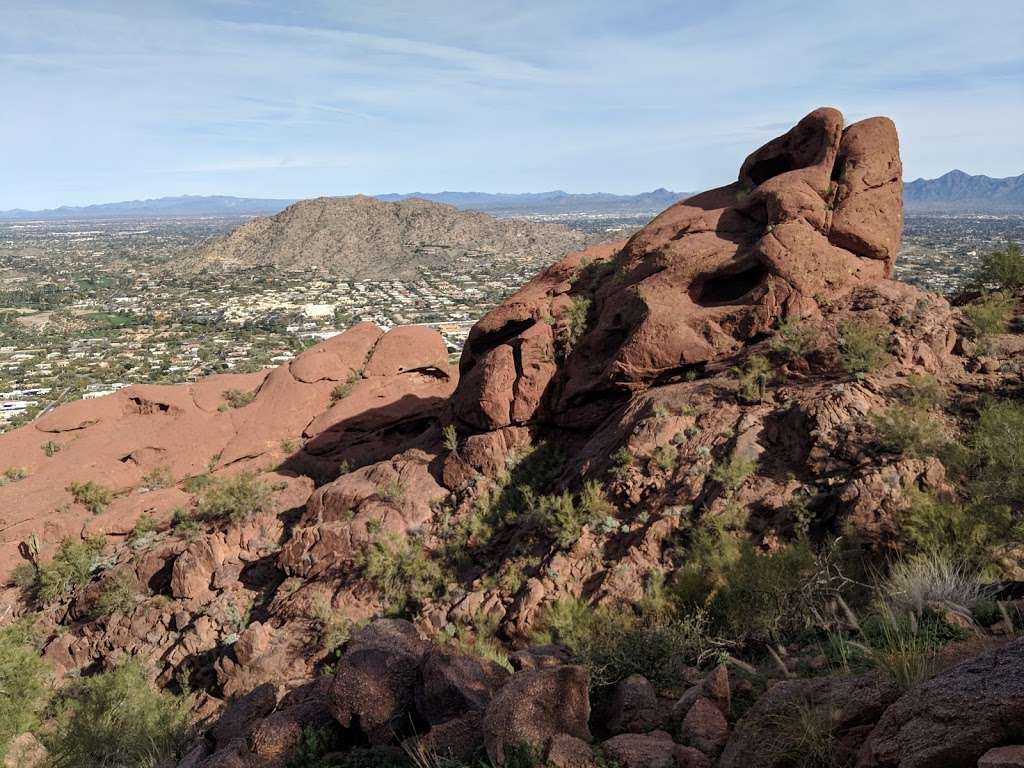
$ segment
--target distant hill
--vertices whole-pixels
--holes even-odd
[[[0,221],[35,220],[61,220],[115,218],[141,218],[146,217],[262,215],[277,213],[295,201],[278,199],[243,198],[226,196],[208,196],[187,195],[182,196],[118,202],[81,206],[63,206],[55,209],[35,210],[14,209],[0,212]]]
[[[951,212],[997,213],[1024,212],[1024,174],[1015,177],[993,178],[983,175],[971,175],[959,170],[954,170],[938,178],[930,180],[920,179],[904,184],[904,202],[906,210],[912,212]]]
[[[482,259],[497,255],[549,263],[592,242],[593,237],[560,224],[496,218],[480,212],[460,210],[452,206],[416,199],[390,202],[360,195],[351,197],[324,197],[297,202],[274,216],[252,219],[225,236],[211,241],[185,263],[185,267],[194,271],[269,266],[287,270],[321,269],[340,276],[361,279],[410,278],[418,274],[420,266],[450,262],[464,255]]]
[[[416,198],[452,205],[459,208],[483,211],[498,215],[520,215],[586,213],[657,213],[688,195],[661,188],[652,191],[633,195],[619,195],[607,193],[593,193],[575,194],[558,190],[549,192],[512,194],[507,193],[456,192],[391,194],[379,195],[377,199],[394,201]]]

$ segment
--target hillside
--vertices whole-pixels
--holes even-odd
[[[426,328],[356,326],[272,371],[172,387],[132,387],[107,398],[65,405],[0,439],[1,568],[13,576],[0,595],[0,679],[12,705],[0,722],[18,755],[48,753],[67,765],[176,765],[180,768],[964,768],[1013,765],[1024,731],[1024,605],[1015,591],[1024,572],[1024,365],[1021,256],[1010,248],[983,278],[1001,289],[958,305],[892,278],[903,222],[900,146],[893,121],[879,116],[847,125],[838,110],[820,108],[746,158],[735,181],[670,206],[629,240],[597,245],[558,260],[475,324],[455,372],[436,333]]]
[[[970,175],[958,170],[953,170],[936,179],[919,179],[904,184],[904,201],[907,211],[947,213],[1024,213],[1024,174],[1015,177],[993,178],[983,175]]]
[[[462,209],[478,210],[496,215],[552,215],[574,213],[598,214],[602,213],[631,214],[656,213],[685,197],[685,194],[661,188],[649,192],[632,195],[619,195],[607,193],[567,193],[561,190],[538,193],[490,193],[468,192],[414,193],[380,195],[377,199],[393,201],[417,198],[452,205]]]
[[[389,203],[362,195],[342,198],[320,198],[298,202],[272,217],[255,219],[240,226],[233,232],[208,244],[185,264],[191,270],[270,266],[286,270],[320,269],[342,277],[361,279],[415,278],[421,266],[452,262],[461,258],[484,259],[498,255],[507,258],[553,261],[588,244],[588,236],[562,225],[493,218],[483,213],[463,211],[451,206],[415,199]]]

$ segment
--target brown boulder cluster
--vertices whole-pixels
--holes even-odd
[[[553,264],[473,326],[456,373],[439,336],[428,328],[356,326],[273,370],[173,386],[132,386],[106,398],[65,405],[0,439],[0,461],[28,475],[1,488],[0,568],[47,560],[64,537],[107,536],[107,552],[84,589],[46,609],[59,627],[43,652],[59,675],[112,667],[129,655],[142,658],[159,684],[186,679],[195,693],[196,741],[179,768],[284,768],[311,733],[328,735],[334,751],[428,766],[487,757],[495,766],[548,765],[560,768],[718,768],[795,766],[796,735],[778,725],[795,711],[825,712],[834,764],[873,768],[1010,765],[1022,732],[1020,640],[1010,640],[905,692],[876,674],[792,678],[789,667],[767,691],[757,690],[725,645],[670,690],[638,673],[604,684],[572,651],[538,635],[546,611],[567,598],[602,607],[641,604],[653,577],[680,569],[678,541],[706,522],[724,528],[737,508],[748,512],[737,534],[769,553],[810,523],[794,512],[813,497],[813,524],[827,531],[848,531],[873,552],[892,545],[912,491],[950,491],[939,460],[879,451],[871,417],[892,405],[911,374],[925,374],[974,392],[991,391],[1021,367],[976,365],[955,309],[943,298],[891,280],[902,228],[901,167],[895,126],[885,117],[845,125],[841,113],[823,107],[745,159],[736,182],[674,204],[628,240],[596,246]],[[201,503],[190,477],[227,478],[253,472],[272,492],[272,503],[238,520],[200,521],[185,533],[169,524],[174,513]],[[553,540],[538,520],[540,476],[561,510],[589,492],[600,514]],[[856,370],[841,363],[854,326],[883,329],[878,365]],[[113,490],[110,504],[93,515],[67,488],[88,479]],[[107,583],[127,578],[135,600],[98,618],[94,610]],[[803,327],[799,351],[786,348],[785,330]],[[132,529],[143,512],[157,522],[142,538]],[[230,389],[253,393],[248,402],[225,408]],[[166,488],[145,485],[155,468],[165,468]],[[12,585],[3,596],[17,614],[22,596]]]

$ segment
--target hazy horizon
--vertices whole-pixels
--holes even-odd
[[[286,199],[449,189],[509,193],[554,190],[627,194],[663,187],[691,192],[728,182],[749,149],[780,133],[817,105],[837,106],[851,122],[879,113],[893,117],[900,131],[906,179],[934,178],[953,168],[999,178],[1021,172],[1024,162],[1018,127],[1024,114],[1020,90],[1024,59],[1018,45],[1024,6],[1000,0],[981,11],[958,2],[870,2],[838,7],[793,2],[767,12],[761,4],[739,1],[710,6],[692,3],[492,3],[471,8],[440,1],[426,15],[420,5],[399,2],[370,6],[309,1],[283,8],[256,0],[188,0],[169,8],[112,0],[38,3],[10,0],[0,32],[0,81],[11,118],[0,125],[0,139],[8,149],[0,160],[0,175],[17,182],[0,189],[0,209],[39,209],[192,194]]]

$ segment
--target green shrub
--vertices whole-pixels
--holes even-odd
[[[321,648],[330,656],[334,656],[351,638],[353,627],[352,621],[345,616],[334,611],[326,600],[318,600],[313,606],[313,617],[317,623]]]
[[[870,665],[887,676],[902,690],[908,690],[926,681],[937,672],[939,643],[924,630],[913,614],[901,616],[887,610],[863,624],[869,642],[866,657]]]
[[[139,600],[138,585],[134,576],[125,570],[118,570],[108,574],[101,583],[101,591],[94,609],[94,617],[105,617],[117,613],[130,614]]]
[[[352,392],[356,385],[362,378],[362,369],[357,370],[353,369],[349,374],[344,382],[337,385],[331,392],[331,398],[332,402],[337,402],[347,397]]]
[[[218,410],[223,411],[227,411],[233,409],[241,408],[253,402],[256,397],[256,392],[252,391],[243,391],[236,388],[232,388],[224,391],[222,397],[224,401]]]
[[[841,326],[839,344],[840,348],[839,357],[842,368],[849,373],[865,373],[873,371],[885,364],[889,357],[888,349],[890,338],[890,330],[888,326],[874,320],[850,320]]]
[[[999,290],[1014,291],[1024,287],[1024,257],[1018,244],[1012,241],[1007,244],[1005,249],[986,254],[981,258],[978,269],[975,275],[974,281],[981,289],[994,288]]]
[[[667,445],[662,445],[655,448],[651,454],[651,460],[656,466],[665,471],[669,472],[675,468],[678,460],[678,451],[675,446]]]
[[[442,430],[443,440],[444,446],[448,451],[453,452],[457,450],[458,446],[458,434],[455,425],[450,423],[445,425]]]
[[[0,476],[0,486],[2,486],[25,479],[29,476],[29,472],[23,468],[17,467],[9,467]]]
[[[61,451],[61,445],[51,440],[49,440],[41,446],[42,449],[47,457],[52,457]]]
[[[560,548],[568,548],[579,539],[584,527],[597,525],[616,511],[598,482],[591,480],[586,482],[580,494],[578,503],[574,501],[573,495],[567,491],[556,494],[528,498],[530,516],[554,541]]]
[[[106,768],[152,768],[169,759],[180,757],[190,735],[189,720],[190,700],[154,688],[140,662],[131,660],[107,672],[74,681],[61,691],[57,702],[54,731],[45,740],[55,766],[102,766]]]
[[[714,594],[709,605],[709,610],[712,627],[719,633],[734,640],[763,642],[775,642],[790,633],[801,630],[811,622],[812,610],[832,595],[821,591],[819,559],[806,542],[800,541],[782,547],[769,554],[760,554],[749,543],[741,546],[739,558],[724,568],[721,587]]]
[[[241,523],[257,515],[269,512],[273,509],[273,499],[270,487],[252,472],[244,471],[232,476],[214,479],[200,491],[197,514],[200,519],[211,520],[227,520],[236,524]]]
[[[766,387],[772,370],[771,364],[768,359],[760,355],[751,355],[742,367],[732,367],[731,372],[737,376],[737,397],[741,402],[748,403],[763,402]]]
[[[1010,401],[996,401],[983,406],[979,419],[967,442],[968,454],[966,469],[970,475],[966,486],[974,502],[992,505],[1005,505],[1019,510],[1024,504],[1024,405]]]
[[[185,478],[182,482],[182,489],[187,493],[194,494],[198,494],[215,481],[209,474],[204,474],[206,473]]]
[[[381,489],[379,494],[381,499],[389,503],[396,504],[400,503],[404,498],[406,489],[400,478],[396,476],[389,479]]]
[[[819,330],[797,318],[792,318],[781,322],[769,342],[769,349],[788,360],[792,360],[804,357],[815,349]]]
[[[1013,297],[1000,293],[993,293],[982,296],[977,302],[964,306],[962,310],[973,337],[983,345],[983,351],[988,345],[989,337],[1006,332],[1015,303]]]
[[[712,470],[711,478],[721,484],[726,491],[734,491],[740,487],[744,481],[755,472],[757,464],[755,460],[735,454],[717,463]]]
[[[632,674],[643,674],[661,691],[673,691],[679,688],[688,665],[697,663],[709,646],[706,616],[699,610],[683,616],[640,616],[628,605],[592,607],[580,600],[564,599],[548,606],[543,613],[533,640],[540,643],[554,642],[567,646],[589,671],[592,689],[604,689]]]
[[[945,424],[938,415],[927,409],[907,404],[898,404],[879,414],[873,414],[872,419],[879,441],[887,448],[910,457],[921,457],[938,455],[947,443]]]
[[[155,535],[158,530],[158,523],[152,516],[146,513],[142,513],[136,521],[131,532],[127,538],[128,544],[140,544],[151,540]]]
[[[142,477],[142,483],[148,488],[152,490],[167,488],[174,485],[174,479],[171,468],[165,465],[160,465],[151,470]]]
[[[381,593],[391,612],[396,615],[412,614],[429,598],[437,595],[444,588],[445,578],[440,565],[432,559],[419,539],[413,538],[405,540],[390,537],[384,540],[372,542],[366,549],[363,566],[363,574]]]
[[[50,689],[49,685],[50,669],[32,643],[31,633],[26,624],[19,623],[0,629],[0,760],[4,757],[9,740],[20,733],[33,730],[39,725],[39,719],[50,698]]]
[[[75,502],[80,504],[94,514],[100,514],[109,506],[113,499],[113,491],[93,481],[72,481],[66,489],[72,496]]]
[[[568,355],[582,336],[587,332],[590,321],[593,303],[591,298],[583,296],[574,296],[564,312],[565,324],[558,338],[560,355],[564,357]]]
[[[70,596],[89,581],[94,570],[100,562],[105,543],[101,536],[81,541],[65,538],[49,563],[41,565],[38,572],[39,580],[39,598],[45,603],[53,602]]]

